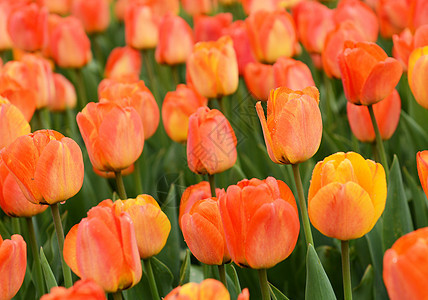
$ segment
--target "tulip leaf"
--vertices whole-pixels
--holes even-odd
[[[270,294],[273,300],[289,300],[280,290],[270,283],[269,282],[269,286]]]
[[[54,287],[58,286],[54,275],[52,270],[49,264],[45,255],[42,247],[40,247],[40,256],[43,274],[44,276],[48,292],[53,287]]]
[[[383,231],[382,235],[383,241],[383,250],[389,249],[398,238],[407,233],[413,231],[412,221],[403,184],[398,158],[394,155],[393,163],[391,167],[388,188],[387,198],[383,215]]]
[[[374,298],[373,288],[374,280],[374,271],[372,266],[368,265],[358,286],[354,288],[353,293],[353,299],[358,300],[373,300]]]
[[[341,254],[340,250],[336,247],[324,245],[317,247],[316,251],[319,259],[329,279],[332,286],[335,291],[343,291],[343,286],[342,273],[337,271],[341,264]]]
[[[414,179],[406,169],[404,169],[404,174],[406,181],[407,181],[411,191],[412,199],[413,210],[415,218],[415,227],[419,228],[428,227],[428,221],[427,210],[428,212],[427,201],[425,195],[420,186]]]
[[[241,286],[239,280],[238,275],[235,268],[232,264],[225,264],[227,276],[231,279],[238,295],[240,294],[241,290]]]
[[[159,292],[161,296],[166,296],[172,289],[173,275],[169,268],[163,263],[158,259],[155,257],[151,257],[150,259],[157,286],[158,286]]]
[[[306,262],[307,270],[306,280],[305,297],[306,300],[323,300],[336,299],[334,292],[327,275],[323,267],[313,246],[309,244],[307,252]]]
[[[185,257],[181,266],[180,273],[180,278],[179,285],[182,285],[189,282],[190,278],[190,267],[191,263],[190,256],[190,251],[188,248],[186,251]]]

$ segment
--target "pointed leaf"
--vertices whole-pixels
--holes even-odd
[[[273,300],[289,300],[280,290],[270,283],[269,282],[269,286],[270,294]]]
[[[191,263],[190,258],[190,251],[188,248],[186,251],[186,254],[181,267],[180,272],[180,278],[179,285],[182,285],[189,282],[190,276],[190,267]]]
[[[419,184],[420,183],[415,181],[415,180],[405,168],[404,171],[404,175],[409,186],[411,191],[412,199],[413,210],[415,218],[414,223],[415,221],[415,228],[422,228],[428,226],[427,203],[426,197]]]
[[[372,266],[368,265],[359,284],[353,291],[353,299],[356,300],[374,300],[373,286],[374,280],[374,271]]]
[[[46,284],[48,292],[53,287],[54,287],[58,286],[54,275],[52,270],[49,264],[45,255],[42,246],[40,249],[40,256],[42,268]]]

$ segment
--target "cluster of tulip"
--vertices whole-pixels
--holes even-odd
[[[251,299],[321,299],[424,299],[428,297],[428,177],[428,74],[428,3],[424,0],[342,0],[325,3],[306,0],[155,0],[0,0],[0,293],[0,299],[107,299],[107,292],[114,299]],[[27,258],[27,243],[32,251]]]

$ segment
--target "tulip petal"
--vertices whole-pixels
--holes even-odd
[[[428,90],[426,86],[426,83],[428,79],[428,54],[423,55],[425,56],[420,57],[414,62],[412,70],[412,78],[409,74],[409,84],[413,94],[415,98],[419,105],[420,105],[426,109],[428,109]],[[428,52],[428,46],[424,48],[427,48],[425,52]]]
[[[64,242],[64,248],[63,253],[64,259],[67,264],[71,269],[77,276],[82,277],[79,271],[77,262],[76,257],[76,247],[77,247],[76,243],[78,228],[79,224],[75,224],[70,230],[66,236]]]
[[[268,128],[265,116],[264,111],[261,105],[261,101],[257,102],[256,107],[257,113],[261,123],[262,128],[266,146],[268,154],[271,160],[275,163],[279,164],[280,162],[275,156],[272,147],[273,144],[269,129]]]

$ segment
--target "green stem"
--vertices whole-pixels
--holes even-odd
[[[330,103],[334,100],[334,96],[332,84],[331,79],[327,76],[325,72],[323,72],[323,79],[326,95],[325,99],[326,99],[325,105],[326,111],[326,117],[325,119],[329,122],[331,122],[335,119],[333,118],[332,103]]]
[[[342,265],[342,274],[343,278],[344,294],[344,299],[347,300],[352,300],[351,276],[350,271],[349,250],[349,241],[341,241],[341,245]]]
[[[223,96],[218,96],[217,99],[221,113],[222,112],[225,116],[226,114],[223,100]]]
[[[373,107],[372,105],[368,105],[368,108],[375,133],[376,139],[376,146],[379,153],[380,159],[382,164],[385,169],[386,179],[388,183],[389,173],[389,168],[387,159],[382,139],[380,133],[379,129],[374,112]]]
[[[179,65],[172,65],[171,67],[171,71],[173,79],[173,83],[174,85],[172,89],[173,90],[175,90],[178,84],[182,83],[181,82],[179,74]]]
[[[86,88],[85,87],[83,75],[82,70],[81,68],[76,68],[75,70],[74,68],[75,76],[75,86],[78,98],[79,110],[79,111],[83,109],[86,106],[87,102]]]
[[[143,194],[143,191],[140,166],[141,162],[140,160],[144,159],[143,158],[141,155],[140,157],[134,164],[134,172],[133,174],[134,178],[134,182],[136,190],[137,195],[139,195]]]
[[[220,279],[220,280],[224,285],[226,288],[227,290],[228,288],[226,276],[226,274],[225,265],[223,264],[219,265],[218,264],[218,268]]]
[[[126,191],[124,185],[122,176],[121,171],[115,171],[115,177],[117,189],[118,194],[120,199],[123,200],[127,199],[127,196]]]
[[[269,286],[267,278],[267,273],[266,269],[259,269],[258,272],[259,281],[263,300],[269,300],[271,299],[270,296]]]
[[[311,230],[310,225],[307,208],[301,178],[299,168],[299,164],[292,164],[293,173],[296,186],[298,195],[298,199],[301,212],[301,214],[306,242],[313,245],[314,247],[314,244]]]
[[[38,248],[36,238],[33,221],[34,220],[30,217],[26,217],[27,231],[28,229],[29,239],[30,245],[33,257],[34,266],[35,272],[35,283],[38,294],[36,298],[38,299],[43,295],[45,294],[45,290],[44,288],[45,284],[43,279],[43,275],[41,266],[40,259],[38,252]]]
[[[160,298],[159,294],[155,280],[153,273],[152,266],[151,268],[150,258],[143,260],[145,269],[147,273],[150,289],[152,295],[152,299],[157,300],[161,299]]]
[[[161,100],[159,94],[156,78],[154,74],[154,67],[152,63],[152,60],[150,56],[149,49],[143,49],[142,52],[143,59],[143,63],[146,67],[147,75],[150,82],[151,91],[153,94],[155,98],[158,103],[159,104]]]
[[[113,299],[116,300],[121,300],[123,299],[122,292],[121,290],[116,291],[118,292],[112,293],[112,295]]]
[[[208,176],[210,187],[212,197],[216,197],[216,187],[214,174],[208,174]]]
[[[64,233],[61,221],[58,203],[57,203],[50,205],[54,223],[56,234],[57,236],[60,255],[62,265],[65,287],[67,288],[71,287],[73,285],[71,271],[68,265],[65,263],[63,255],[64,239]]]
[[[19,218],[13,217],[12,220],[12,225],[13,233],[16,234],[20,234],[20,235],[22,234],[21,231],[19,220]]]

